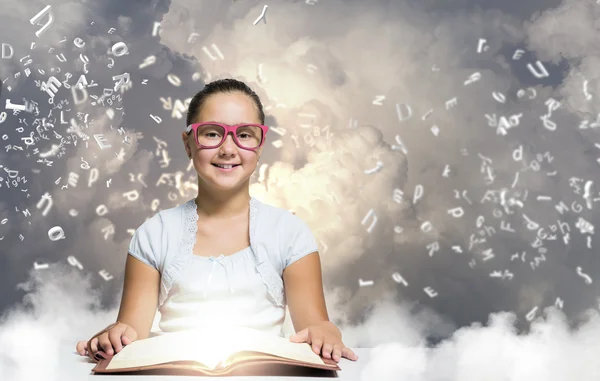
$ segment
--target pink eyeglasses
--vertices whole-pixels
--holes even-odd
[[[254,151],[263,145],[268,131],[268,126],[257,124],[245,124],[229,125],[210,121],[212,122],[195,123],[188,126],[185,131],[188,134],[193,131],[196,143],[199,148],[210,149],[220,147],[224,142],[229,133],[232,133],[233,139],[237,146],[243,149]]]

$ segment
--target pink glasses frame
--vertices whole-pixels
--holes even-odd
[[[196,144],[199,148],[211,149],[220,147],[225,141],[230,132],[232,134],[233,140],[238,147],[245,150],[254,151],[262,147],[266,139],[267,134],[268,130],[268,126],[263,125],[259,124],[245,123],[233,125],[229,125],[221,123],[213,122],[204,122],[200,123],[195,123],[187,126],[185,130],[186,134],[188,134],[193,131]],[[248,148],[242,147],[238,141],[235,133],[240,126],[255,126],[260,127],[263,133],[263,138],[259,146],[252,148]],[[201,145],[198,141],[197,130],[201,125],[215,125],[223,127],[225,129],[225,133],[222,140],[218,145],[212,146],[205,146]]]

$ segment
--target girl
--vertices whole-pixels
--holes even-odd
[[[281,335],[287,302],[296,333],[290,337],[291,342],[308,342],[315,353],[338,362],[342,356],[355,361],[358,357],[342,343],[340,330],[329,320],[324,299],[318,245],[308,226],[299,218],[287,210],[263,203],[249,195],[250,178],[258,163],[268,130],[261,102],[256,93],[242,82],[232,79],[221,79],[208,84],[191,99],[187,115],[187,128],[182,134],[184,147],[198,175],[198,197],[181,205],[160,211],[141,225],[135,232],[130,243],[126,262],[123,292],[117,322],[76,346],[78,353],[100,360],[118,353],[124,346],[136,340],[148,338],[157,308],[161,311],[160,329],[166,333],[210,325],[239,325]]]

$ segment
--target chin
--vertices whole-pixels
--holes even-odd
[[[227,183],[216,181],[212,182],[211,183],[213,188],[219,191],[225,192],[234,191],[241,189],[244,187],[245,181],[238,181]]]
[[[208,184],[212,184],[212,186],[223,189],[233,189],[242,185],[249,180],[252,174],[246,174],[245,172],[236,174],[232,173],[216,173],[209,168],[208,174],[206,171],[197,173],[201,180]]]

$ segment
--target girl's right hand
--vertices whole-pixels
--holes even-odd
[[[121,351],[124,346],[129,344],[137,339],[137,332],[129,325],[117,321],[95,335],[89,341],[81,341],[77,343],[76,348],[77,352],[82,356],[86,355],[97,361],[110,357]]]

